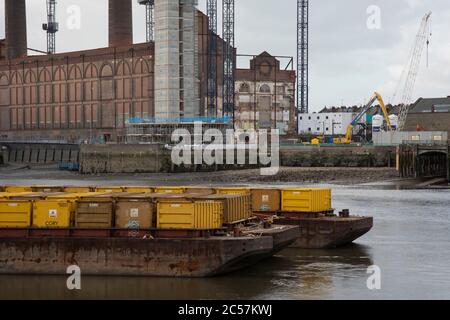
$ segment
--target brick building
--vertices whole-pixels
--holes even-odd
[[[404,131],[414,131],[418,130],[433,131],[447,131],[450,137],[450,96],[442,98],[420,98],[411,106],[406,121]]]
[[[264,52],[250,60],[250,69],[236,69],[236,96],[235,127],[241,129],[273,129],[278,128],[283,135],[290,132],[296,131],[295,87],[296,75],[294,70],[286,70],[280,68],[280,61],[275,57],[266,52]]]
[[[6,0],[6,13],[22,19],[6,19],[6,46],[0,40],[0,139],[7,140],[34,141],[39,140],[56,140],[74,142],[80,142],[88,140],[96,142],[124,141],[126,121],[131,117],[151,118],[155,116],[154,95],[154,43],[132,44],[132,21],[131,14],[123,14],[131,10],[131,2],[120,0],[110,0],[109,18],[109,47],[84,51],[35,56],[26,56],[26,35],[25,0]],[[198,94],[200,98],[200,115],[206,114],[207,96],[207,57],[208,17],[197,11],[196,29],[198,37]],[[218,87],[222,87],[222,60],[219,53],[217,64],[217,79]],[[218,46],[218,53],[222,52],[223,41],[219,37]],[[221,89],[217,103],[221,104]]]

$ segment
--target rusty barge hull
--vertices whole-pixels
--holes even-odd
[[[261,237],[217,237],[201,239],[151,239],[109,238],[0,238],[0,274],[33,274],[66,275],[67,268],[72,265],[79,266],[83,275],[185,277],[209,277],[229,273],[251,265],[270,255],[273,249],[273,238],[269,236]]]
[[[296,243],[301,235],[299,227],[294,225],[277,225],[267,229],[261,228],[257,228],[242,232],[246,235],[250,234],[260,236],[269,236],[273,238],[273,247],[269,255],[270,256],[274,255],[281,251],[287,247],[291,246]]]
[[[300,226],[300,237],[290,246],[295,248],[310,249],[322,249],[335,248],[350,244],[370,231],[373,226],[373,217],[350,217],[346,218],[336,217],[321,217],[319,218],[297,218],[295,219],[289,218],[277,220],[277,223],[282,224]]]
[[[276,213],[258,212],[256,215],[263,218],[267,218],[271,216],[276,216],[276,224],[282,225],[298,226],[300,234],[296,241],[290,247],[305,249],[322,249],[335,248],[350,244],[370,231],[373,226],[373,217],[362,217],[352,216],[346,217],[313,215],[301,213]],[[331,212],[326,213],[331,215]]]
[[[214,231],[176,230],[142,230],[133,237],[129,236],[130,230],[114,229],[38,229],[34,228],[14,229],[0,229],[0,274],[36,274],[65,275],[68,266],[75,265],[80,267],[82,274],[89,275],[182,277],[210,277],[233,272],[252,265],[265,258],[270,257],[295,242],[300,235],[298,226],[276,225],[267,228],[257,227],[250,227],[238,236],[226,236],[212,235]]]

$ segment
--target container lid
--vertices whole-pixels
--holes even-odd
[[[201,194],[190,194],[186,195],[187,197],[191,199],[208,200],[217,200],[232,199],[239,198],[245,195],[251,195],[248,193],[244,194],[213,194],[209,195]]]

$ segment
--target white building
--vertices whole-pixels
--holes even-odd
[[[301,114],[299,116],[299,120],[298,125],[300,134],[325,135],[345,135],[347,128],[351,123],[356,115],[356,114],[348,112],[342,112],[338,113],[323,113]]]

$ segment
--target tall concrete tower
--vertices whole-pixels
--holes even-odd
[[[197,0],[155,0],[155,118],[160,119],[173,119],[181,117],[190,117],[199,116],[200,112],[198,74],[198,39],[197,35],[196,10]]]

